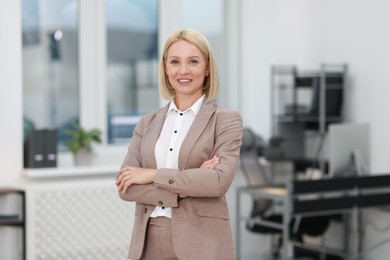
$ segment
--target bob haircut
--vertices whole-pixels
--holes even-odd
[[[173,43],[184,40],[194,45],[203,55],[207,63],[209,71],[209,75],[205,79],[203,88],[206,99],[207,102],[211,101],[216,98],[219,88],[219,80],[217,67],[213,52],[210,44],[204,35],[194,30],[190,29],[183,29],[175,32],[168,38],[163,49],[162,56],[160,61],[159,76],[159,86],[161,94],[163,97],[169,100],[175,95],[175,92],[169,81],[168,77],[165,72],[165,64],[167,56],[167,52]]]

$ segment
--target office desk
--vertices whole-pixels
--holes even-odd
[[[261,224],[280,229],[282,233],[283,242],[282,255],[283,259],[292,259],[294,252],[294,246],[298,246],[306,248],[319,250],[321,252],[328,252],[345,258],[356,257],[365,253],[363,252],[348,252],[347,241],[345,241],[345,250],[321,247],[308,246],[290,239],[290,234],[289,223],[293,218],[309,216],[321,216],[337,214],[347,214],[356,213],[365,208],[384,206],[390,205],[390,175],[373,175],[367,176],[298,181],[296,180],[290,180],[285,187],[276,186],[242,187],[237,188],[236,193],[237,202],[236,219],[236,245],[237,259],[240,259],[241,251],[240,245],[241,239],[240,229],[241,215],[241,195],[245,194],[249,194],[257,198],[270,199],[283,205],[283,209],[282,213],[283,219],[282,223],[278,223],[266,221],[261,221]]]

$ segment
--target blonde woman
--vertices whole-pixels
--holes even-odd
[[[166,106],[148,114],[141,119],[135,128],[129,148],[116,181],[120,196],[123,200],[136,202],[135,219],[129,255],[129,259],[154,260],[158,259],[203,260],[222,260],[234,259],[234,253],[228,209],[225,197],[237,170],[242,139],[242,119],[238,112],[226,110],[213,102],[218,92],[219,84],[217,68],[210,44],[202,34],[190,29],[184,29],[173,33],[166,41],[160,64],[160,91],[163,97],[171,101]]]

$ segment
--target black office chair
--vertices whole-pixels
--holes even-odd
[[[243,128],[243,141],[240,156],[240,167],[245,177],[249,187],[260,186],[274,186],[271,176],[267,176],[266,172],[260,162],[259,150],[263,151],[263,148],[260,149],[257,147],[259,143],[259,136],[255,135],[253,131],[248,128]],[[278,235],[279,243],[273,246],[272,251],[274,255],[278,255],[282,243],[281,238],[282,231],[279,229],[264,225],[261,221],[262,220],[282,223],[282,213],[274,212],[275,206],[271,200],[265,199],[258,199],[254,198],[250,217],[246,223],[246,228],[250,231],[255,233],[272,234]],[[290,223],[291,235],[291,239],[301,242],[303,241],[302,236],[306,234],[313,236],[320,236],[327,230],[330,220],[328,217],[308,217],[300,219],[295,219]],[[298,249],[296,251],[298,255],[313,256],[309,253],[303,251],[301,255]]]

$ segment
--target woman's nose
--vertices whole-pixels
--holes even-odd
[[[180,66],[179,73],[183,74],[187,74],[188,73],[188,69],[187,65],[183,64],[184,65]]]

